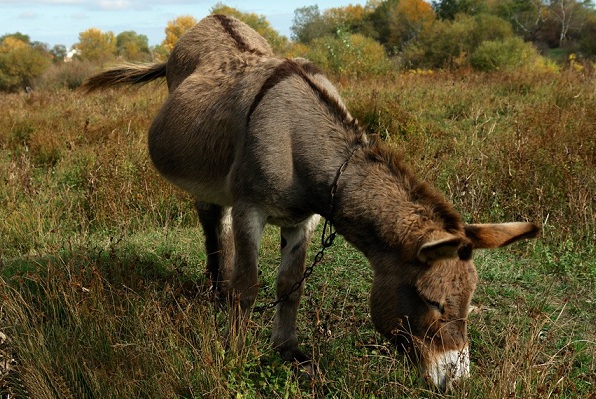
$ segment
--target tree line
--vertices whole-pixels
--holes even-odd
[[[473,54],[482,46],[497,50],[502,47],[500,56],[515,47],[517,56],[537,50],[543,55],[558,56],[574,53],[578,58],[591,59],[596,58],[596,11],[591,0],[438,0],[430,2],[422,0],[369,0],[365,6],[351,6],[329,9],[321,12],[316,5],[296,9],[291,39],[304,44],[315,43],[322,38],[345,33],[361,35],[382,44],[389,55],[398,59],[403,67],[447,68],[473,64]],[[477,54],[477,64],[481,57]]]
[[[278,33],[263,16],[252,13],[244,13],[218,2],[210,12],[235,16],[250,25],[267,39],[277,53],[287,56],[304,56],[336,75],[372,75],[398,69],[451,69],[465,67],[488,71],[528,66],[548,68],[551,59],[568,60],[571,53],[574,60],[596,58],[596,12],[591,0],[436,0],[429,2],[422,0],[370,0],[364,5],[349,5],[321,11],[316,4],[295,9],[290,39]],[[150,47],[147,36],[129,30],[116,34],[91,28],[79,34],[79,40],[70,54],[64,45],[47,46],[19,32],[0,37],[0,91],[17,91],[32,86],[51,71],[62,78],[65,86],[76,87],[88,71],[79,67],[85,63],[97,66],[120,59],[135,62],[161,61],[166,59],[179,37],[198,21],[192,16],[181,16],[167,23],[163,43]],[[65,66],[71,56],[77,66]],[[63,73],[70,67],[71,73]]]

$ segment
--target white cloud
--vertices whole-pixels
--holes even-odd
[[[88,19],[90,18],[88,14],[81,12],[77,12],[79,13],[74,13],[68,16],[72,19],[75,20],[81,20]]]
[[[0,4],[5,4],[28,5],[76,5],[78,4],[93,3],[86,0],[0,0]]]
[[[37,19],[39,16],[39,14],[33,11],[24,11],[19,14],[18,13],[18,18],[21,19]]]
[[[99,8],[106,10],[121,10],[130,8],[135,4],[131,1],[127,0],[100,0],[99,3]]]
[[[147,0],[61,0],[0,0],[0,5],[5,4],[25,6],[23,5],[79,5],[91,8],[119,9],[132,8],[136,8],[147,5]],[[151,2],[151,5],[166,5],[170,6],[187,5],[206,3],[214,3],[214,0],[156,0]]]

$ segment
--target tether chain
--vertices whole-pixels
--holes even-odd
[[[272,308],[279,304],[288,300],[290,295],[299,290],[302,284],[313,272],[316,265],[322,261],[326,249],[332,246],[337,234],[333,226],[332,220],[334,208],[334,201],[338,186],[339,179],[345,170],[356,149],[354,149],[344,163],[339,167],[331,188],[331,193],[329,215],[325,220],[321,237],[321,245],[322,247],[315,256],[311,265],[305,269],[302,278],[294,283],[291,289],[276,300],[264,305],[254,307],[252,312],[261,313]]]

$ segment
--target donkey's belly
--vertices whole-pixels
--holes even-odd
[[[232,206],[232,196],[228,189],[227,184],[223,181],[200,182],[181,178],[173,178],[165,176],[169,181],[192,195],[196,199],[202,202],[214,204],[222,206]]]

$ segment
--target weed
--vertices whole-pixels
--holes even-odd
[[[209,302],[204,272],[203,240],[190,199],[158,176],[147,159],[145,133],[165,96],[164,86],[149,86],[138,90],[110,91],[87,97],[66,90],[0,96],[0,171],[0,331],[10,339],[1,349],[15,359],[15,367],[0,375],[0,394],[18,398],[192,397],[347,397],[447,397],[424,386],[412,366],[375,332],[368,315],[368,296],[373,275],[365,258],[339,237],[307,283],[299,317],[299,336],[322,372],[317,381],[304,380],[294,366],[283,363],[268,343],[273,311],[253,316],[243,351],[229,351],[224,335],[227,315]],[[559,73],[411,74],[352,82],[345,76],[341,90],[355,116],[368,123],[368,129],[402,150],[415,172],[444,191],[469,222],[495,222],[527,219],[543,223],[543,239],[534,243],[520,243],[503,252],[475,254],[480,279],[469,324],[473,377],[460,383],[448,397],[590,397],[596,383],[594,316],[596,216],[594,212],[596,151],[593,75],[568,71]],[[260,304],[273,300],[280,234],[275,227],[266,228],[260,252]],[[319,250],[316,240],[309,251],[310,258]]]

